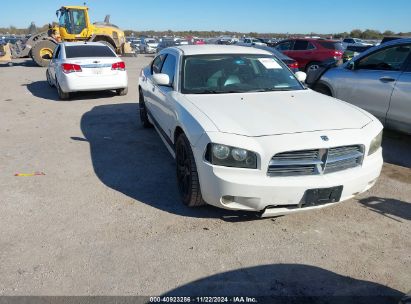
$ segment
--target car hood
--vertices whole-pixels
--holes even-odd
[[[220,132],[249,136],[262,136],[326,130],[357,129],[364,127],[373,119],[369,116],[365,112],[352,105],[310,90],[302,90],[300,91],[221,94],[208,95],[190,94],[184,96],[203,112],[215,125]]]

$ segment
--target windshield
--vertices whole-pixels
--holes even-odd
[[[279,91],[284,91],[299,90],[303,89],[302,84],[296,79],[294,75],[282,62],[272,55],[248,54],[244,55],[238,54],[220,54],[216,55],[204,55],[186,56],[183,62],[182,85],[181,89],[184,94],[206,94],[252,92]]]

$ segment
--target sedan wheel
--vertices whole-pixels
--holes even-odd
[[[317,63],[309,63],[311,64],[307,65],[306,71],[307,73],[315,71],[319,69],[319,64]]]
[[[184,204],[190,207],[195,207],[205,205],[205,203],[202,198],[197,170],[193,153],[192,152],[190,144],[188,140],[184,134],[181,134],[178,138],[176,142],[176,154],[177,178],[178,186],[181,198]]]
[[[152,125],[149,120],[148,117],[147,111],[144,100],[144,96],[141,90],[140,89],[139,96],[139,108],[140,120],[144,128],[151,128],[152,126]]]
[[[49,70],[46,70],[46,75],[47,81],[50,87],[53,87],[54,86],[51,80],[50,73],[49,75]]]
[[[62,91],[62,90],[58,82],[57,81],[57,86],[56,84],[58,94],[60,99],[62,100],[66,100],[70,98],[70,94]]]

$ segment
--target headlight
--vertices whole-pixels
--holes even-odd
[[[383,135],[383,131],[381,131],[371,142],[369,149],[368,155],[370,155],[374,153],[381,147]]]
[[[257,157],[255,153],[241,148],[233,147],[225,145],[219,144],[210,143],[207,147],[205,158],[206,160],[215,165],[231,167],[257,169]]]

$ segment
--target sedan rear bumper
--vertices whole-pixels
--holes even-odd
[[[128,85],[128,80],[126,71],[120,71],[114,75],[104,75],[88,76],[84,77],[76,75],[76,73],[67,74],[61,75],[60,79],[58,79],[61,89],[65,92],[92,91],[106,90],[110,90],[126,88]]]

